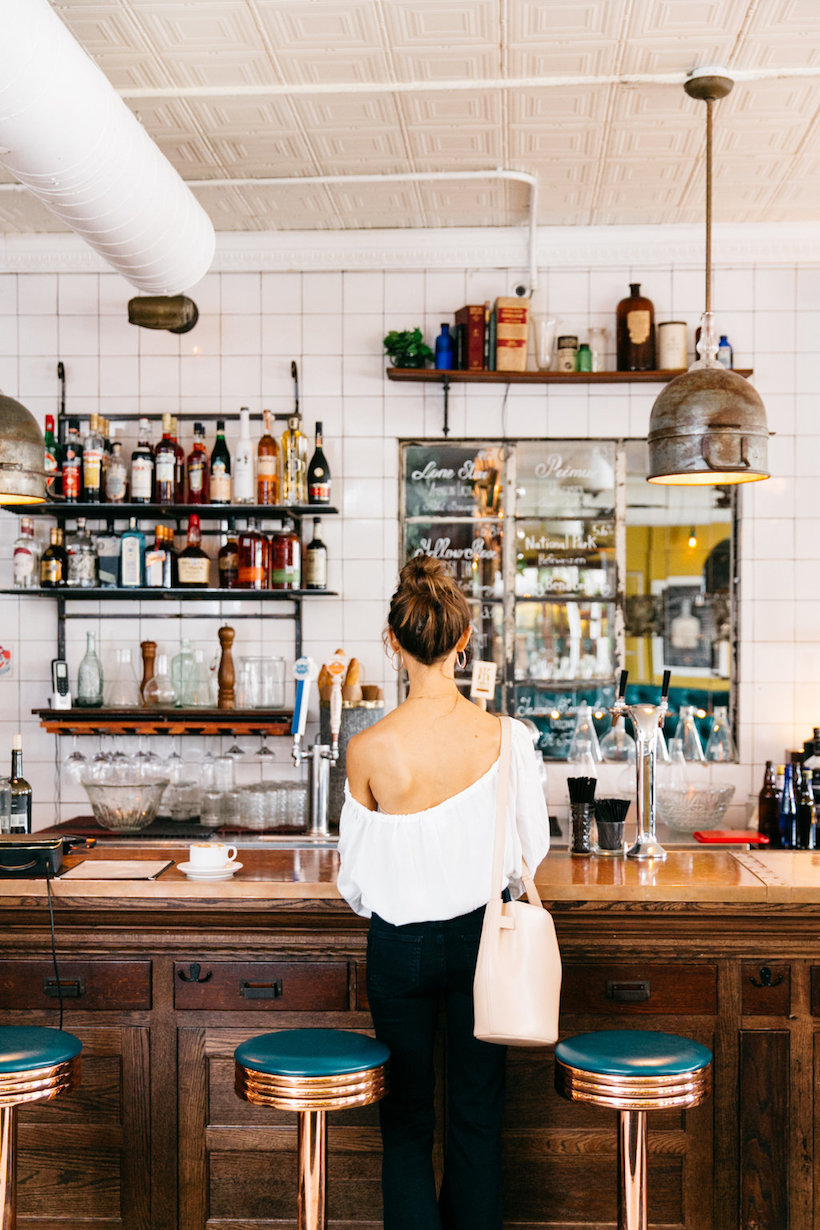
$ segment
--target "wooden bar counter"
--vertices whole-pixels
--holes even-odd
[[[333,849],[241,849],[242,870],[223,884],[191,883],[174,865],[153,881],[52,880],[50,888],[65,1027],[83,1039],[83,1083],[76,1093],[21,1113],[19,1229],[270,1230],[295,1226],[295,1124],[289,1115],[248,1106],[233,1094],[233,1049],[243,1039],[266,1030],[314,1025],[370,1029],[364,974],[366,927],[337,895]],[[816,1100],[820,1003],[820,855],[695,849],[673,850],[662,865],[550,854],[536,877],[543,899],[554,914],[563,953],[562,1034],[624,1026],[684,1033],[714,1049],[715,1097],[697,1111],[660,1113],[650,1122],[650,1225],[667,1230],[804,1230],[820,1226],[820,1178],[812,1149],[820,1108]],[[506,1225],[517,1230],[611,1230],[615,1223],[615,1116],[561,1101],[552,1088],[552,1051],[510,1050],[505,1135]],[[59,1023],[46,881],[0,879],[0,1022]],[[333,1230],[374,1230],[381,1225],[377,1107],[334,1115],[330,1128],[329,1214]],[[106,846],[68,857],[66,866],[103,857],[186,859],[187,850]],[[441,1115],[447,1076],[442,1047]]]

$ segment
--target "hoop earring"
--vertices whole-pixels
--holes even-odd
[[[394,651],[392,657],[392,669],[398,673],[404,665],[401,655],[398,651]]]
[[[464,670],[466,667],[467,659],[465,650],[460,650],[456,656],[456,665],[459,670]]]

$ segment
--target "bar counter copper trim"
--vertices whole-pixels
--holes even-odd
[[[338,1076],[302,1078],[274,1075],[246,1068],[236,1064],[236,1091],[238,1096],[252,1103],[292,1111],[309,1111],[341,1109],[357,1106],[365,1106],[381,1099],[387,1090],[386,1065]]]
[[[48,1068],[37,1068],[15,1072],[0,1074],[0,1107],[8,1107],[28,1102],[51,1100],[63,1092],[69,1092],[79,1084],[81,1069],[81,1056],[78,1055],[71,1059]]]
[[[695,1072],[653,1077],[622,1077],[596,1073],[571,1067],[556,1059],[555,1070],[556,1090],[566,1099],[623,1110],[646,1110],[670,1108],[691,1108],[706,1100],[712,1093],[712,1064]]]

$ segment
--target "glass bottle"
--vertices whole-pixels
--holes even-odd
[[[128,472],[126,464],[122,454],[122,443],[115,439],[112,443],[112,450],[106,467],[105,480],[105,498],[107,503],[119,503],[124,502],[127,494]]]
[[[69,536],[66,544],[67,564],[67,586],[74,588],[94,588],[97,583],[97,555],[94,542],[87,527],[85,518],[78,517],[75,532]]]
[[[441,331],[435,341],[435,368],[439,370],[451,370],[453,365],[453,341],[448,323],[443,322],[440,327]]]
[[[129,519],[129,528],[122,535],[120,541],[120,587],[125,588],[138,588],[145,585],[145,555],[146,543],[145,536],[137,525],[137,519],[133,517]]]
[[[155,544],[145,550],[145,585],[149,588],[169,588],[172,586],[170,560],[167,549],[166,531],[173,537],[173,531],[159,523],[155,528]]]
[[[580,343],[576,359],[576,370],[580,372],[592,372],[592,353],[588,343]]]
[[[283,504],[296,505],[307,505],[307,466],[306,439],[301,430],[301,418],[297,413],[288,417],[288,426],[282,437],[281,448],[281,500]]]
[[[62,487],[64,500],[69,503],[81,502],[83,495],[83,446],[79,431],[79,420],[71,418],[68,425],[68,434],[64,450],[62,470]]]
[[[701,622],[692,612],[691,599],[685,598],[681,600],[680,613],[670,620],[670,641],[673,648],[680,650],[695,650],[699,647],[701,632]]]
[[[733,349],[728,340],[727,335],[720,335],[717,352],[717,361],[725,368],[729,370],[733,369]]]
[[[185,503],[186,454],[178,439],[178,419],[172,415],[171,424],[171,441],[174,452],[174,479],[176,499],[176,503]]]
[[[600,741],[600,747],[601,757],[604,762],[622,763],[635,761],[635,742],[631,735],[626,731],[624,714],[618,714],[610,730]]]
[[[790,763],[783,766],[783,785],[779,800],[779,823],[781,847],[785,849],[796,849],[798,836],[797,831],[797,812],[794,786],[793,765]],[[778,766],[778,776],[782,767]]]
[[[695,719],[695,705],[682,705],[679,712],[679,718],[674,737],[682,741],[684,759],[688,762],[704,762],[705,758],[699,732]]]
[[[233,474],[233,501],[238,504],[253,504],[255,497],[254,464],[254,452],[250,432],[250,412],[248,407],[240,407],[240,433],[234,451]]]
[[[264,409],[264,432],[257,445],[257,505],[278,505],[280,501],[279,446],[271,433],[271,411]]]
[[[50,532],[50,544],[43,553],[40,562],[40,584],[42,588],[50,589],[64,586],[67,582],[68,563],[66,552],[63,545],[63,530],[59,527],[51,527]]]
[[[617,304],[616,321],[617,370],[622,371],[655,370],[654,308],[651,300],[640,295],[640,284],[630,284],[630,296]]]
[[[96,652],[95,641],[95,634],[87,631],[87,649],[78,669],[77,702],[80,707],[90,708],[101,707],[103,703],[103,670],[101,662]]]
[[[245,529],[240,532],[238,539],[238,588],[261,590],[266,588],[264,560],[265,550],[264,536],[258,530],[256,518],[249,518]]]
[[[225,540],[220,548],[217,559],[218,575],[218,584],[220,589],[233,589],[238,587],[239,575],[238,542],[234,523],[231,519],[224,527]]]
[[[162,505],[183,503],[182,476],[182,469],[177,453],[179,446],[173,437],[173,417],[169,412],[162,415],[162,436],[154,451],[154,503]]]
[[[331,472],[323,450],[323,439],[322,422],[317,420],[315,432],[315,448],[308,467],[307,481],[308,485],[308,500],[310,504],[319,505],[329,505],[331,501]]]
[[[209,460],[204,438],[205,434],[203,423],[196,421],[194,425],[193,445],[191,451],[188,455],[186,464],[187,474],[187,504],[207,504],[209,500]]]
[[[114,669],[106,675],[104,690],[104,702],[107,707],[119,709],[137,707],[141,702],[140,689],[130,647],[117,646],[114,651]]]
[[[215,445],[211,453],[209,471],[210,493],[210,504],[226,505],[231,503],[231,459],[225,437],[225,420],[218,420]]]
[[[271,547],[270,588],[274,590],[293,590],[301,588],[301,542],[299,536],[295,531],[293,522],[288,518],[285,522],[283,528],[274,535]]]
[[[812,850],[816,849],[816,810],[812,783],[813,771],[804,767],[801,777],[801,784],[797,799],[797,843],[799,849]]]
[[[705,757],[706,761],[727,763],[736,760],[731,730],[728,715],[728,707],[716,705],[705,750]]]
[[[99,428],[99,415],[91,414],[89,420],[89,427],[83,443],[83,475],[84,501],[90,503],[100,503],[103,496],[103,460],[105,452],[104,439]]]
[[[13,546],[13,584],[15,588],[23,589],[36,588],[40,582],[40,562],[41,554],[35,536],[33,518],[21,516],[19,534]]]
[[[201,529],[199,515],[191,514],[188,519],[187,544],[177,558],[178,585],[184,588],[195,587],[203,588],[209,585],[210,559],[201,546]]]
[[[54,433],[54,417],[48,413],[45,417],[45,430],[44,434],[45,454],[44,468],[47,474],[46,487],[48,496],[62,496],[62,475],[61,471],[63,451]]]
[[[130,502],[147,504],[152,502],[154,481],[154,454],[150,440],[151,430],[150,419],[140,417],[138,425],[138,443],[131,456],[130,477]]]
[[[327,576],[328,556],[326,546],[321,536],[321,521],[320,517],[313,517],[313,536],[305,550],[304,585],[306,589],[315,590],[323,590],[327,588]]]
[[[172,657],[170,665],[170,677],[175,696],[174,704],[178,707],[188,707],[196,704],[199,680],[199,669],[189,638],[182,638],[179,651]]]
[[[18,732],[12,738],[11,774],[10,778],[11,796],[10,835],[30,834],[32,830],[32,788],[23,775],[22,737]]]
[[[578,763],[578,757],[585,749],[581,746],[588,742],[592,757],[595,762],[600,762],[602,758],[597,734],[594,724],[592,710],[587,702],[581,702],[578,707],[575,726],[566,760],[574,763]]]
[[[779,797],[776,785],[776,778],[774,766],[772,760],[767,760],[764,775],[764,781],[758,797],[758,829],[760,834],[769,838],[769,847],[773,849],[781,848],[779,821]]]
[[[176,696],[169,673],[168,664],[168,658],[166,654],[158,654],[156,660],[155,669],[152,677],[146,681],[143,690],[143,699],[146,706],[169,708],[175,705]]]

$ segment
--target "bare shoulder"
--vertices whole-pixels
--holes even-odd
[[[394,728],[394,710],[372,726],[354,735],[348,742],[346,752],[346,759],[349,764],[352,755],[354,762],[360,766],[366,766],[374,759],[384,754],[385,750],[394,742],[395,735]]]

